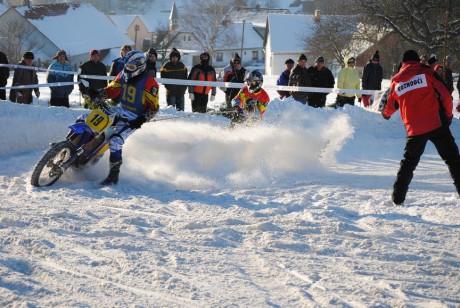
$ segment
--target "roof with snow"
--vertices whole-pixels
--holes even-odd
[[[87,3],[63,3],[59,4],[40,5],[29,7],[28,6],[16,7],[17,12],[23,16],[42,33],[61,49],[66,50],[68,54],[73,55],[86,53],[92,49],[99,49],[99,50],[119,47],[124,44],[133,44],[132,40],[118,30],[108,17],[93,6]]]
[[[303,42],[301,42],[301,37],[306,36],[312,36],[315,30],[316,23],[313,15],[295,14],[285,15],[287,14],[269,14],[267,20],[267,32],[271,37],[271,51],[275,53],[290,52],[303,52],[305,48]]]
[[[243,25],[244,27],[244,40],[243,44],[244,48],[261,48],[263,45],[263,37],[259,35],[255,27],[251,24],[235,23],[227,26],[227,28],[222,36],[228,35],[231,37],[235,38],[236,45],[232,44],[233,49],[236,46],[241,46],[241,40],[243,36]],[[228,46],[224,46],[224,44],[217,44],[216,49],[228,49]],[[224,43],[229,43],[228,41]]]
[[[156,32],[160,26],[164,27],[169,25],[168,14],[164,13],[157,13],[159,14],[143,15],[111,15],[109,16],[112,21],[117,27],[119,29],[125,34],[134,21],[137,16],[147,29],[150,32]]]
[[[241,22],[245,21],[251,23],[265,23],[267,18],[267,14],[290,14],[290,11],[286,9],[275,9],[261,8],[239,7],[232,7],[229,11],[226,17],[229,21],[234,23]]]
[[[132,23],[137,15],[109,15],[109,17],[118,29],[124,33],[126,33],[129,27]]]

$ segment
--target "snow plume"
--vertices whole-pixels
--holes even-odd
[[[335,161],[335,155],[341,148],[344,143],[354,132],[347,115],[316,110],[294,102],[288,103],[275,100],[271,104],[263,122],[253,126],[244,126],[228,129],[228,120],[219,116],[199,115],[189,118],[150,123],[128,140],[125,149],[127,159],[124,168],[131,170],[123,175],[131,181],[138,181],[140,185],[151,185],[157,183],[156,187],[165,185],[178,189],[203,189],[217,187],[261,187],[276,182],[297,177],[304,179],[309,174],[320,172],[324,173]]]

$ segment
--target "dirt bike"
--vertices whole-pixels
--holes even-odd
[[[238,125],[244,125],[248,126],[252,125],[256,123],[260,120],[258,111],[257,106],[257,101],[253,100],[249,100],[246,104],[244,108],[237,107],[233,107],[233,113],[229,114],[230,122],[230,128],[233,128]]]
[[[103,155],[108,149],[110,136],[114,133],[112,125],[117,117],[117,113],[113,109],[106,101],[99,99],[92,100],[94,108],[84,120],[77,120],[77,122],[69,126],[70,130],[65,140],[51,144],[48,150],[38,162],[34,168],[31,178],[31,184],[36,187],[49,186],[53,184],[70,168],[82,168],[89,165],[94,165]]]

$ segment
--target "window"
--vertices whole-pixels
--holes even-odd
[[[258,60],[259,56],[258,58],[258,51],[252,51],[252,60]]]
[[[221,52],[215,52],[216,62],[222,62],[223,60],[223,53]]]
[[[188,41],[191,41],[191,36],[188,36]]]

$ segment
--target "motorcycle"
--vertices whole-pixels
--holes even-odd
[[[113,124],[118,113],[104,100],[98,98],[93,100],[93,108],[89,114],[84,120],[78,120],[73,124],[69,126],[70,130],[65,139],[65,140],[51,144],[48,150],[38,162],[33,170],[31,178],[31,184],[36,187],[52,186],[69,168],[83,168],[89,165],[94,165],[103,155],[109,149],[109,140],[114,132]]]
[[[233,109],[233,112],[229,114],[230,122],[230,128],[234,128],[238,125],[252,126],[260,120],[260,115],[258,111],[257,104],[257,100],[249,100],[243,108],[239,105],[239,101],[238,99],[237,104]]]

